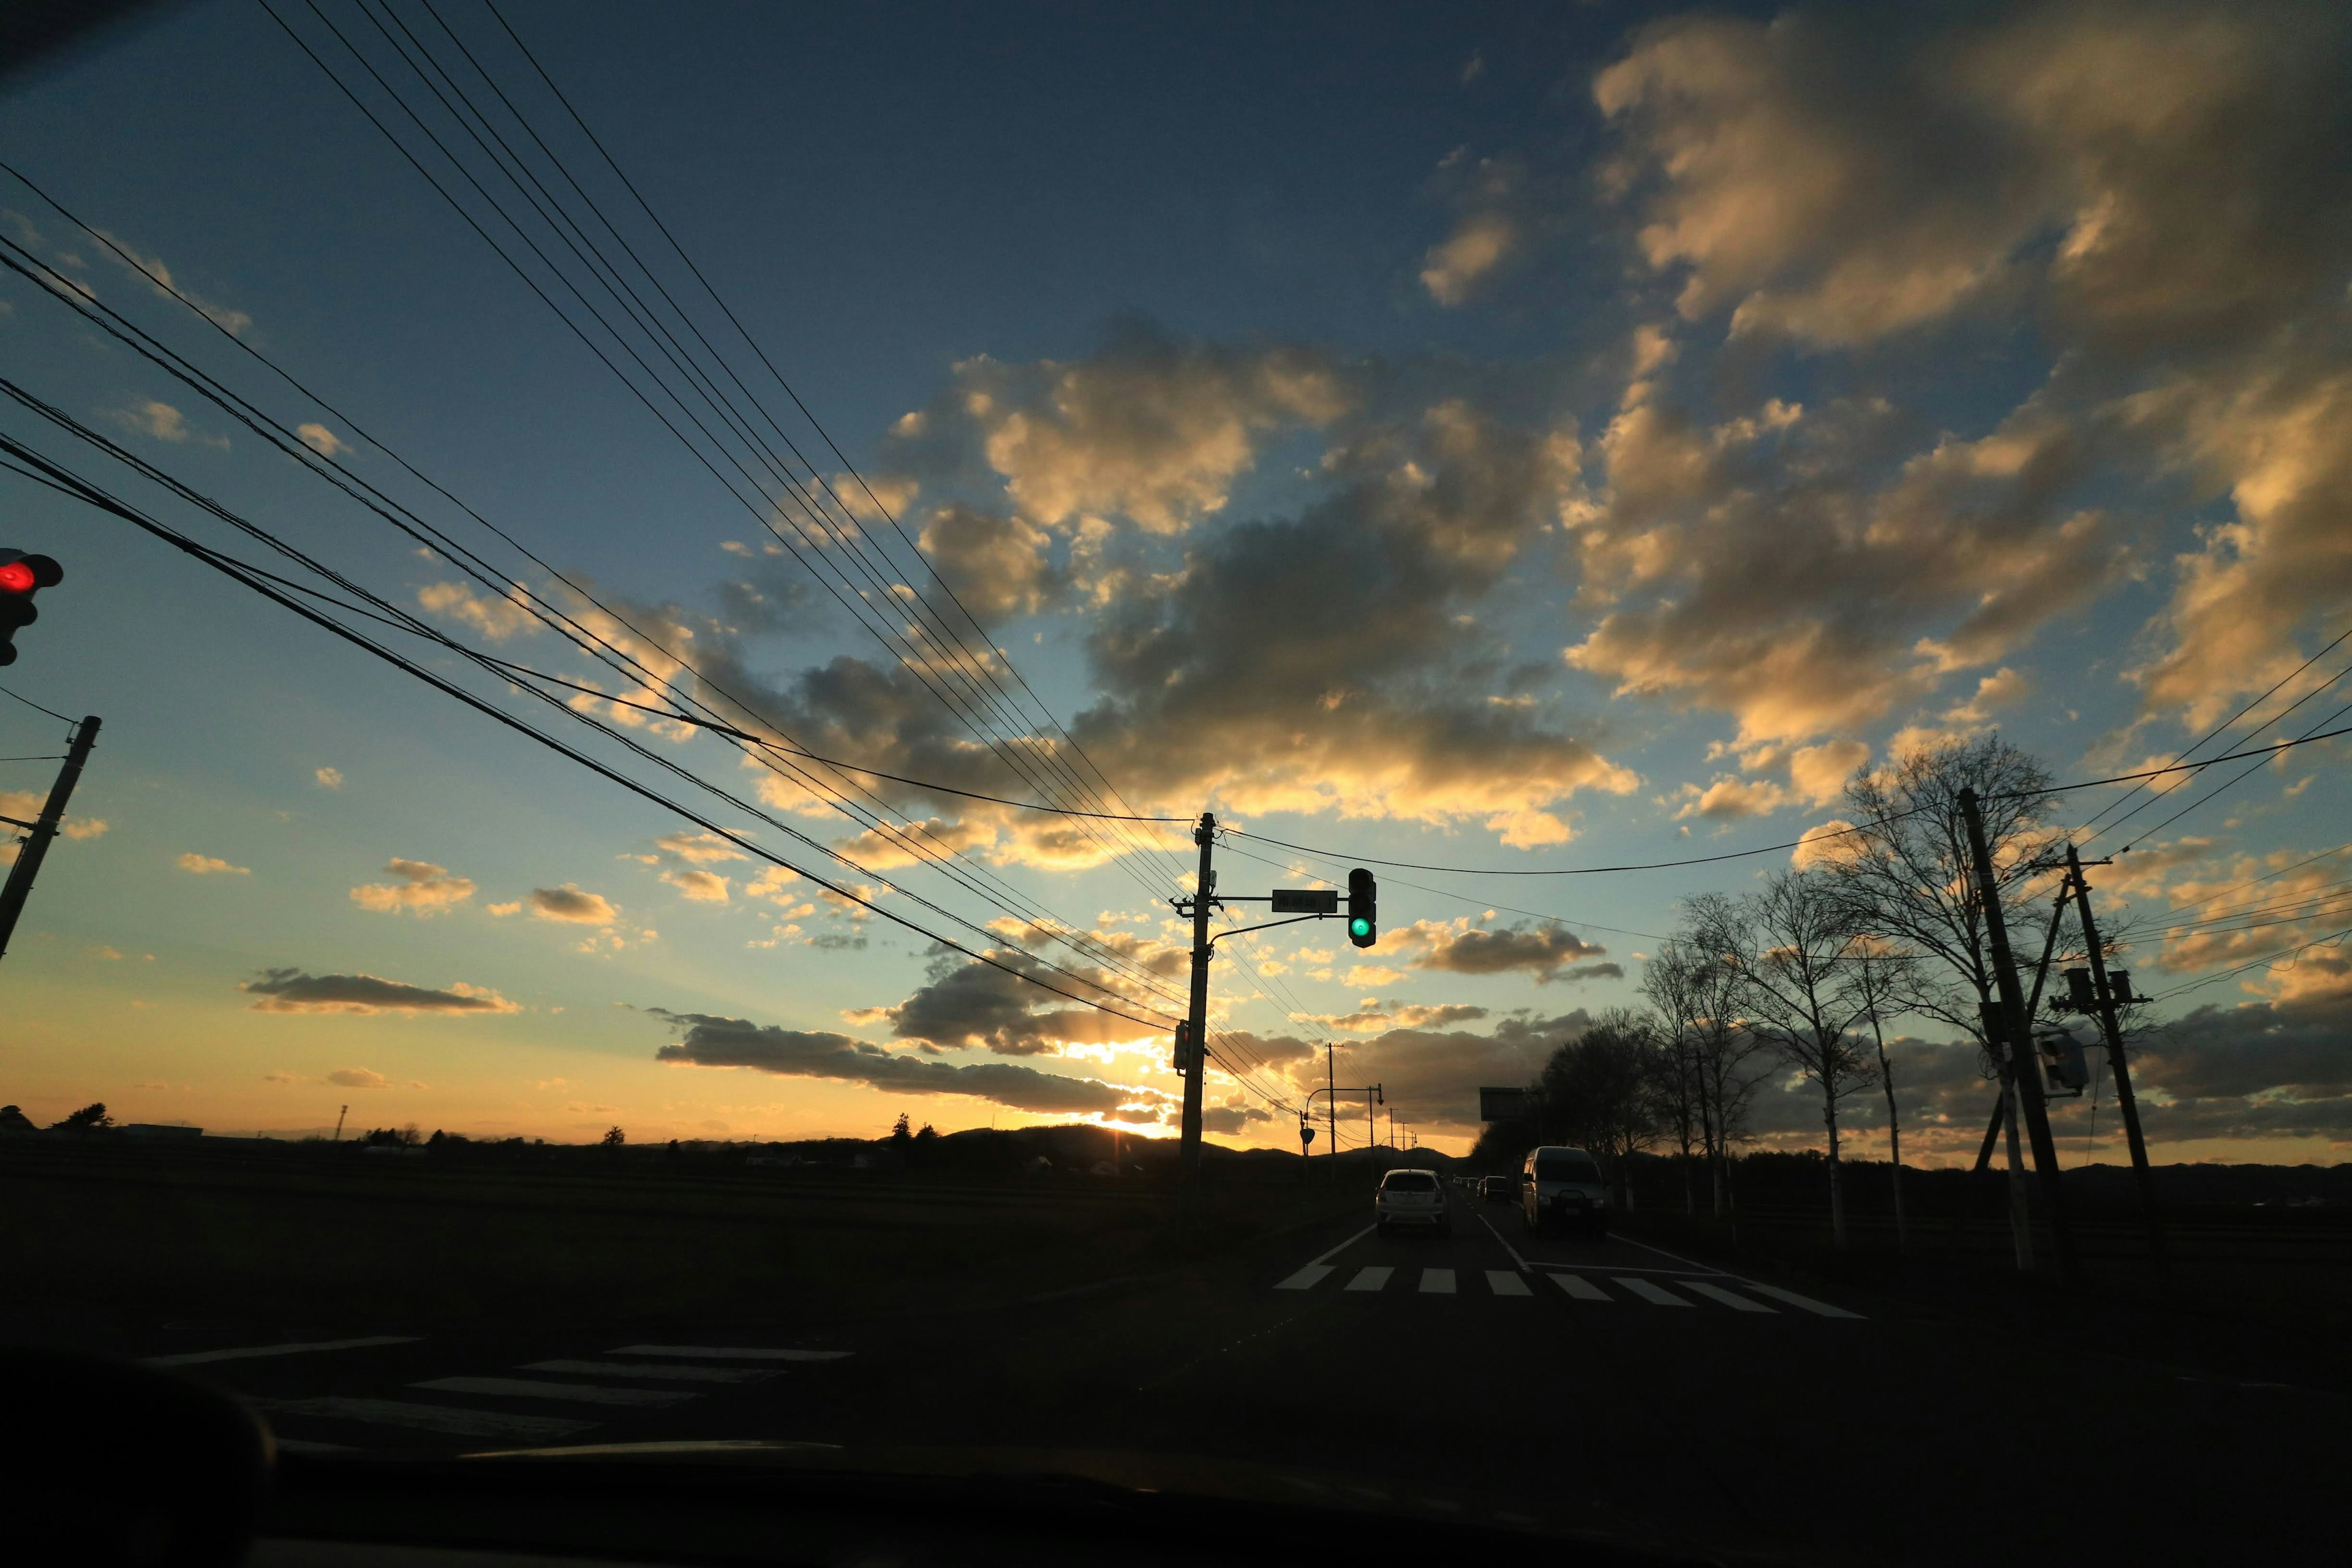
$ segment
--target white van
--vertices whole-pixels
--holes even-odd
[[[1608,1191],[1597,1161],[1585,1150],[1560,1146],[1540,1146],[1528,1153],[1520,1177],[1520,1194],[1524,1222],[1530,1232],[1556,1226],[1580,1228],[1596,1239],[1605,1237],[1609,1227]]]

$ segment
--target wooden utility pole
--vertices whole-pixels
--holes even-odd
[[[1194,835],[1199,850],[1197,878],[1192,907],[1193,931],[1189,1012],[1189,1045],[1181,1132],[1181,1163],[1186,1189],[1198,1189],[1202,1156],[1204,1068],[1206,1059],[1205,1035],[1208,1010],[1209,966],[1213,956],[1208,921],[1213,905],[1214,879],[1212,859],[1215,826],[1213,814],[1203,811]]]
[[[2089,897],[2089,889],[2074,846],[2067,847],[2067,866],[2083,927],[2095,1004],[2126,1134],[2135,1181],[2144,1216],[2151,1256],[2161,1276],[2168,1265],[2165,1234],[2154,1189],[2138,1112],[2124,1049],[2117,1014],[2119,1006],[2132,998],[2116,994],[2121,987],[2111,986]]]
[[[1969,838],[1974,872],[1983,908],[1999,997],[2000,1037],[2015,1105],[2021,1110],[2050,1221],[2060,1282],[2071,1283],[2074,1274],[2074,1250],[2053,1141],[2049,1127],[2039,1064],[2002,912],[1978,796],[1973,788],[1964,787],[1958,795]]]
[[[16,823],[29,829],[4,886],[0,888],[0,956],[4,956],[49,845],[58,835],[62,816],[94,743],[101,721],[96,716],[87,716],[77,725],[59,773],[38,819],[29,824]]]

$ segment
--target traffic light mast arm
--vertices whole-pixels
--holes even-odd
[[[1209,938],[1211,946],[1223,937],[1264,930],[1302,921],[1332,918],[1336,917],[1318,914],[1298,916],[1246,927],[1233,928],[1216,932]]]

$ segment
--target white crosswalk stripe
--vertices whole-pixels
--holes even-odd
[[[544,1399],[572,1403],[642,1407],[665,1407],[699,1396],[689,1392],[548,1382],[517,1378],[485,1376],[452,1376],[415,1383],[409,1386],[428,1392]]]
[[[1675,1281],[1682,1289],[1743,1312],[1774,1314],[1774,1309],[1705,1281],[1684,1279]]]
[[[1669,1309],[1716,1308],[1749,1315],[1776,1316],[1780,1310],[1742,1291],[1751,1291],[1822,1317],[1861,1321],[1863,1315],[1784,1289],[1730,1275],[1695,1279],[1663,1270],[1607,1274],[1607,1289],[1601,1280],[1552,1264],[1533,1266],[1573,1302],[1622,1304],[1630,1302]],[[1361,1266],[1351,1270],[1318,1262],[1305,1266],[1275,1284],[1274,1289],[1309,1291],[1339,1276],[1344,1293],[1386,1294],[1398,1273],[1413,1275],[1413,1288],[1394,1294],[1453,1296],[1482,1294],[1501,1298],[1530,1299],[1536,1294],[1527,1275],[1516,1269],[1462,1270],[1449,1268],[1425,1268],[1416,1271],[1383,1265]],[[601,1363],[552,1363],[524,1370],[575,1372],[584,1376],[599,1370]],[[1486,1290],[1478,1292],[1474,1282],[1483,1278]]]
[[[699,1366],[683,1363],[663,1364],[573,1360],[553,1360],[525,1364],[518,1371],[562,1373],[586,1376],[721,1384],[740,1384],[765,1381],[781,1373],[765,1368]]]
[[[1666,1290],[1652,1281],[1633,1277],[1613,1277],[1613,1281],[1618,1287],[1641,1299],[1660,1306],[1689,1308],[1693,1303]]]
[[[521,1364],[515,1372],[561,1376],[453,1375],[409,1384],[418,1393],[607,1407],[610,1415],[666,1408],[700,1398],[714,1387],[645,1387],[646,1383],[740,1386],[783,1375],[785,1364],[840,1361],[855,1352],[781,1347],[721,1347],[631,1345],[603,1352],[613,1360],[554,1359]],[[276,1416],[411,1429],[467,1438],[499,1438],[541,1444],[571,1439],[599,1426],[595,1420],[409,1399],[324,1396],[307,1398],[266,1398],[255,1402]],[[289,1435],[280,1442],[290,1450],[334,1452],[346,1445]],[[285,1349],[346,1348],[341,1343]],[[278,1353],[282,1347],[268,1347],[250,1353]]]
[[[738,1360],[798,1362],[827,1362],[848,1358],[856,1352],[851,1351],[784,1348],[712,1347],[639,1344],[618,1347],[605,1353],[619,1356],[656,1356],[719,1361]]]
[[[1836,1319],[1860,1320],[1862,1315],[1774,1286],[1748,1281],[1748,1288],[1759,1293],[1821,1316]]]
[[[594,1427],[595,1422],[561,1417],[481,1410],[407,1401],[336,1396],[259,1400],[256,1402],[268,1412],[373,1425],[386,1425],[467,1436],[526,1438],[545,1442],[572,1436]]]

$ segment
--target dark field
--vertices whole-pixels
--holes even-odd
[[[1328,1188],[1301,1188],[1294,1163],[1263,1172],[1228,1171],[1189,1224],[1171,1187],[1155,1178],[1109,1179],[1057,1171],[1037,1176],[764,1169],[574,1149],[533,1151],[526,1157],[367,1154],[350,1145],[142,1146],[121,1141],[46,1141],[0,1143],[0,1238],[10,1277],[0,1330],[12,1337],[121,1346],[150,1332],[407,1332],[520,1321],[551,1328],[686,1323],[799,1330],[900,1314],[936,1319],[1153,1271],[1334,1212]]]

